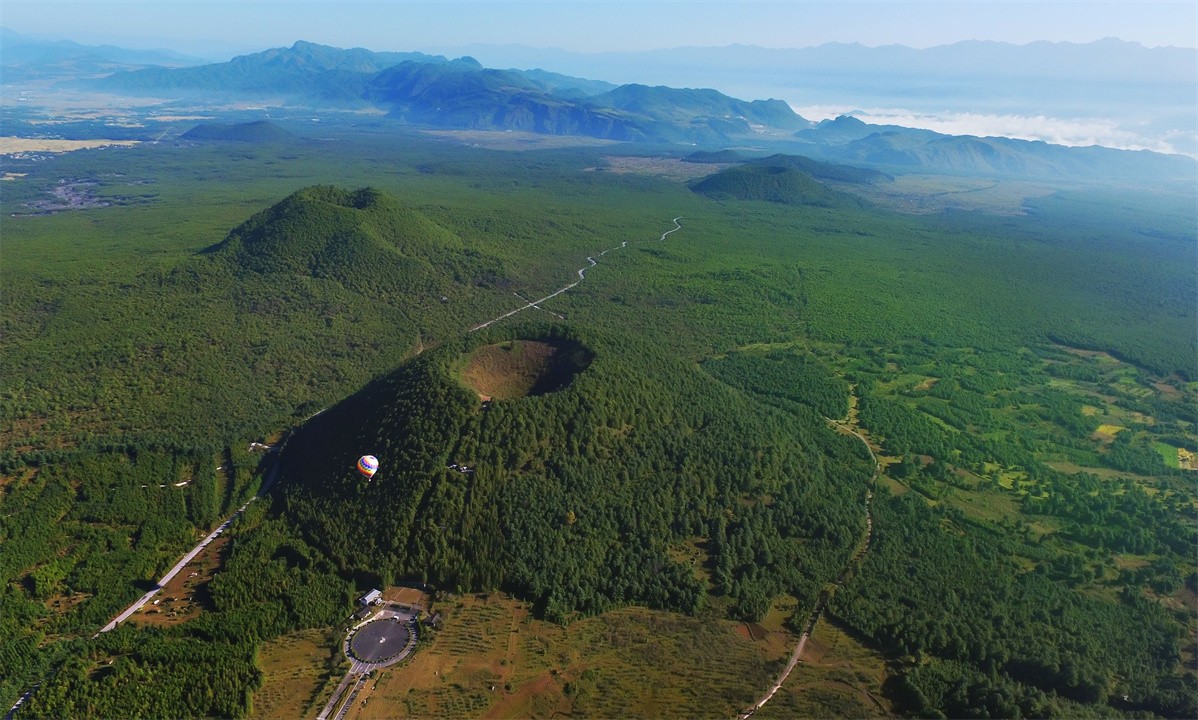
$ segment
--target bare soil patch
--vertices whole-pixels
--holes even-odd
[[[663,158],[628,156],[606,156],[606,167],[591,169],[621,174],[638,174],[659,176],[681,181],[686,181],[707,176],[733,166],[736,163],[694,163],[672,158]]]
[[[590,353],[577,344],[557,341],[517,340],[479,347],[470,357],[461,375],[465,384],[476,391],[482,399],[507,400],[550,393],[565,388],[591,361]]]
[[[427,611],[431,606],[432,598],[428,593],[420,589],[405,587],[391,587],[383,590],[383,599],[388,602],[393,602],[412,607],[416,607]]]
[[[212,609],[210,596],[206,587],[222,565],[228,554],[226,549],[231,537],[225,535],[214,540],[170,581],[159,593],[154,602],[148,603],[130,617],[130,621],[140,626],[171,626],[183,623],[200,615],[202,611]]]

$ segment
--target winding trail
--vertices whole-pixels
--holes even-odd
[[[825,418],[829,424],[841,431],[851,434],[858,438],[866,448],[874,464],[874,470],[866,496],[865,504],[866,524],[865,532],[854,554],[833,583],[825,587],[821,593],[796,647],[786,666],[773,686],[751,707],[738,715],[738,720],[748,720],[780,690],[794,668],[799,662],[807,641],[821,617],[830,598],[850,577],[855,569],[859,566],[873,541],[873,522],[872,511],[873,489],[881,472],[881,465],[865,437],[849,425],[847,420],[841,421]]]
[[[589,264],[577,270],[577,274],[579,279],[540,299],[526,302],[526,304],[497,317],[473,327],[467,332],[474,332],[487,327],[494,323],[512,316],[518,313],[531,308],[540,309],[539,305],[546,301],[564,293],[581,283],[585,278],[585,272],[598,264],[595,258],[603,256],[612,251],[625,248],[629,241],[625,240],[618,246],[603,251],[594,256],[585,257]],[[681,229],[679,221],[683,218],[679,217],[673,218],[675,227],[663,233],[658,241],[664,240],[668,235]]]

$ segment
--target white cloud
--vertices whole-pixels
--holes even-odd
[[[1034,116],[947,112],[931,113],[898,108],[861,108],[825,105],[793,106],[802,117],[817,121],[848,113],[869,124],[886,124],[925,129],[952,135],[997,136],[1028,140],[1037,140],[1067,146],[1088,146],[1092,145],[1131,150],[1149,150],[1165,153],[1192,153],[1196,140],[1191,134],[1175,132],[1153,135],[1105,118],[1060,119],[1041,115]]]

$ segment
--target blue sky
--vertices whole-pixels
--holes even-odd
[[[836,41],[869,45],[902,44],[920,48],[971,39],[1025,43],[1037,40],[1086,42],[1110,36],[1147,45],[1198,46],[1198,4],[1191,0],[1160,2],[1037,2],[1014,0],[1003,2],[808,2],[799,0],[764,2],[605,0],[418,2],[403,0],[340,3],[300,0],[191,2],[186,0],[120,1],[5,0],[0,7],[0,24],[22,33],[94,43],[106,42],[136,47],[168,47],[212,58],[283,45],[302,39],[344,47],[361,46],[376,50],[422,50],[436,52],[472,44],[511,44],[589,52],[745,44],[773,47],[804,47]]]

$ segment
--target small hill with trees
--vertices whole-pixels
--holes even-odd
[[[691,185],[693,191],[715,200],[762,201],[785,204],[825,207],[839,206],[848,202],[849,198],[828,188],[808,174],[796,169],[777,165],[741,165],[708,176]]]
[[[331,186],[314,186],[300,190],[234,229],[224,241],[206,250],[239,276],[254,274],[267,277],[300,276],[335,281],[352,290],[384,298],[401,294],[409,300],[439,301],[460,284],[485,284],[499,280],[504,270],[497,261],[466,250],[460,239],[416,210],[407,208],[382,192],[369,188],[349,191]]]

